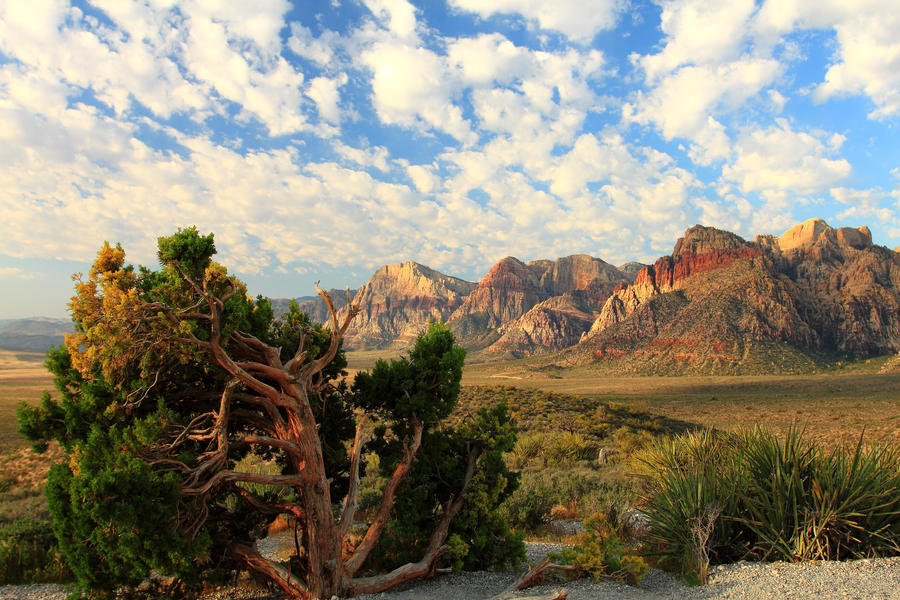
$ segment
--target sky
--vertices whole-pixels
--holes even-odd
[[[283,298],[313,294],[315,280],[325,287],[358,287],[381,265],[412,260],[475,282],[500,258],[511,255],[526,261],[586,253],[615,264],[667,255],[686,228],[698,223],[732,231],[750,240],[758,233],[778,234],[815,215],[835,227],[868,225],[876,243],[894,248],[900,241],[900,0],[428,0],[289,0],[92,1],[8,0],[0,4],[0,318],[65,315],[74,272],[87,272],[102,242],[121,242],[130,262],[156,267],[156,239],[190,225],[215,234],[218,260],[246,282],[251,293]]]

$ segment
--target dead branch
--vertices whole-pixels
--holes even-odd
[[[261,574],[273,581],[291,598],[308,597],[308,588],[301,580],[284,567],[263,557],[256,548],[241,543],[234,543],[229,546],[229,553],[242,561],[248,568]]]
[[[234,482],[238,482],[255,483],[267,485],[290,486],[297,486],[302,484],[303,480],[297,475],[271,475],[248,473],[229,471],[219,471],[201,486],[197,487],[182,487],[182,494],[187,496],[194,495],[202,495],[207,493],[217,486],[227,483]],[[301,463],[301,468],[305,467],[305,463]]]
[[[568,592],[565,588],[546,596],[519,597],[514,595],[515,592],[541,584],[547,571],[552,570],[557,570],[569,572],[576,572],[580,569],[574,566],[551,563],[549,558],[546,558],[530,570],[523,573],[507,588],[501,593],[486,599],[489,600],[511,600],[515,598],[517,600],[554,600],[567,598]]]
[[[231,485],[231,490],[247,502],[256,509],[266,514],[281,514],[286,513],[290,514],[299,520],[303,518],[305,513],[298,504],[288,502],[278,503],[267,503],[249,491],[236,485]]]
[[[424,426],[420,420],[415,419],[413,425],[413,437],[405,445],[404,454],[402,458],[384,489],[380,505],[363,539],[345,563],[346,570],[352,576],[358,571],[376,545],[389,516],[397,489],[407,473],[420,445]]]
[[[230,441],[232,446],[237,447],[248,445],[264,445],[282,450],[293,456],[299,462],[303,462],[303,454],[301,448],[296,443],[266,436],[247,435]]]
[[[352,524],[358,502],[359,486],[360,478],[359,474],[360,466],[360,458],[362,447],[367,441],[363,433],[363,429],[365,425],[365,418],[360,416],[356,429],[353,445],[351,450],[350,479],[348,491],[342,507],[340,521],[339,525],[341,538],[345,538]]]

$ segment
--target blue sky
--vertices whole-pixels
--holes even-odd
[[[896,0],[667,0],[446,0],[339,0],[316,2],[203,0],[93,1],[30,0],[0,3],[0,259],[0,319],[36,315],[64,316],[73,272],[86,271],[103,240],[122,242],[132,262],[155,265],[155,238],[190,225],[215,233],[220,261],[247,281],[252,292],[277,297],[310,295],[316,280],[329,287],[359,286],[381,265],[413,259],[451,275],[477,281],[496,260],[511,254],[527,261],[585,252],[610,262],[649,261],[670,252],[681,232],[697,223],[728,229],[750,239],[758,233],[778,233],[815,215],[835,226],[870,226],[877,244],[900,245],[900,8]]]

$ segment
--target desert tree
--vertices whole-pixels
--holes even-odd
[[[452,427],[443,423],[455,406],[465,353],[442,324],[432,324],[406,355],[357,376],[352,386],[346,385],[342,337],[359,309],[352,305],[339,314],[327,293],[316,288],[331,314],[329,326],[313,326],[295,304],[277,320],[267,299],[249,297],[245,285],[214,261],[213,237],[189,228],[158,240],[160,271],[127,265],[122,247],[104,244],[87,276],[78,275],[70,307],[77,330],[47,358],[60,393],[58,402],[46,395],[40,407],[20,407],[20,431],[39,446],[56,438],[67,451],[67,461],[52,468],[47,489],[57,537],[82,587],[97,595],[139,582],[153,569],[185,582],[242,567],[277,586],[291,599],[327,598],[377,592],[435,571],[454,522],[469,498],[474,512],[453,532],[452,546],[487,547],[486,536],[521,557],[521,543],[491,512],[516,483],[499,458],[515,441],[503,408],[483,411]],[[294,528],[294,550],[288,562],[265,557],[254,544],[278,516]],[[368,507],[365,524],[360,522],[360,472],[368,455],[377,455],[383,479],[379,498]],[[383,559],[386,533],[418,554],[404,561]],[[249,455],[278,465],[274,472],[250,472],[240,466]],[[416,466],[416,484],[435,492],[410,502],[411,487],[403,485]]]

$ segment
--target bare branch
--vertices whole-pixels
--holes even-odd
[[[307,364],[300,369],[299,376],[306,383],[313,375],[319,372],[329,364],[336,354],[341,341],[352,320],[359,313],[359,306],[348,305],[348,312],[342,324],[338,325],[338,319],[337,312],[329,295],[326,291],[320,289],[317,281],[316,286],[316,290],[320,297],[326,302],[331,318],[331,339],[329,347],[323,355],[317,359]]]
[[[360,457],[363,445],[367,442],[363,433],[363,429],[365,425],[365,419],[361,416],[358,422],[351,452],[350,477],[348,492],[342,507],[340,521],[340,534],[342,539],[346,537],[347,533],[352,525],[358,502],[359,486]]]
[[[270,475],[238,472],[225,470],[218,472],[202,485],[198,487],[182,487],[182,494],[187,496],[196,495],[202,495],[207,493],[216,487],[223,484],[233,482],[242,482],[262,484],[267,485],[290,486],[296,486],[300,485],[304,482],[299,475]],[[301,469],[305,467],[305,463],[302,463]]]
[[[522,590],[542,583],[545,573],[549,570],[557,570],[569,572],[577,572],[580,568],[569,565],[562,565],[551,563],[549,558],[546,558],[532,569],[522,574],[510,586],[500,593],[487,599],[488,600],[512,600],[514,592]],[[567,590],[563,589],[556,592],[548,596],[534,596],[530,599],[537,600],[555,600],[559,598],[566,598]],[[516,600],[523,600],[520,597]]]
[[[265,502],[249,491],[236,485],[231,486],[232,491],[250,504],[256,509],[266,514],[279,514],[288,513],[292,515],[297,519],[301,519],[305,516],[302,508],[297,504],[288,502],[278,503],[269,503]]]
[[[379,508],[362,540],[345,564],[345,568],[351,576],[358,571],[376,545],[389,516],[397,489],[407,474],[420,445],[423,431],[423,423],[416,418],[413,423],[413,433],[412,440],[407,441],[402,459],[398,464],[391,478],[385,487]]]
[[[263,356],[266,360],[269,366],[282,372],[283,368],[280,358],[279,352],[274,348],[264,343],[255,337],[249,334],[241,332],[236,332],[232,334],[232,338],[237,339]]]
[[[275,582],[289,597],[308,597],[308,588],[299,578],[291,574],[289,570],[277,563],[264,558],[256,548],[241,543],[234,543],[229,546],[229,553],[242,561],[248,568],[261,574]]]
[[[264,445],[280,449],[294,456],[298,462],[302,462],[304,458],[301,449],[297,443],[266,436],[247,435],[240,438],[235,439],[230,443],[234,446],[253,445]]]
[[[440,521],[433,531],[424,555],[422,559],[415,563],[408,563],[389,573],[370,577],[351,579],[349,587],[354,594],[375,593],[433,572],[434,566],[444,549],[444,544],[450,525],[463,506],[465,495],[469,488],[474,475],[477,462],[481,450],[475,447],[469,453],[463,485],[458,495],[449,502]],[[348,568],[348,572],[352,575],[357,571]],[[356,552],[350,559],[356,558]]]

